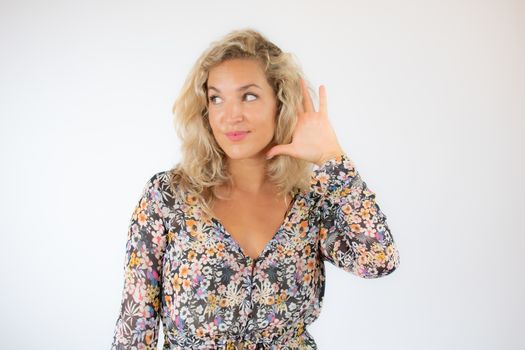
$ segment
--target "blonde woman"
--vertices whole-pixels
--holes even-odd
[[[133,214],[129,228],[121,309],[116,323],[112,349],[156,349],[160,320],[165,334],[164,349],[317,349],[316,343],[305,327],[316,320],[321,310],[325,285],[324,261],[363,278],[376,278],[390,274],[399,264],[399,254],[383,213],[375,200],[375,194],[361,178],[348,154],[342,149],[328,118],[325,86],[319,87],[319,109],[315,108],[302,72],[291,55],[284,52],[255,30],[238,30],[213,43],[200,57],[190,73],[174,106],[175,126],[182,143],[182,160],[171,169],[154,174],[147,182]]]

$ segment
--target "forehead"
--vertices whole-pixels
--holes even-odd
[[[229,85],[242,85],[252,83],[264,84],[268,85],[266,81],[266,77],[260,62],[255,59],[249,59],[238,58],[234,59],[230,59],[220,63],[210,69],[208,79],[208,86],[214,86],[220,89],[220,85],[226,87]]]

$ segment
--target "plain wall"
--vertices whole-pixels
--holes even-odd
[[[180,158],[179,145],[172,122],[171,107],[194,61],[209,44],[233,29],[250,27],[259,30],[284,50],[295,54],[313,86],[326,85],[329,116],[343,148],[354,161],[366,184],[375,191],[399,249],[401,265],[393,274],[376,280],[362,280],[327,263],[327,288],[321,317],[308,328],[321,349],[525,349],[522,328],[525,323],[525,275],[523,271],[525,170],[525,3],[521,1],[150,1],[0,1],[0,192],[1,245],[0,326],[2,349],[109,349],[121,300],[127,226],[143,186],[153,173],[171,168]]]

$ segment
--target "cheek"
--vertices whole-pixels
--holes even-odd
[[[209,124],[211,129],[211,133],[215,140],[219,143],[221,143],[221,130],[219,126],[214,120],[213,118],[209,116]]]
[[[209,112],[208,115],[208,122],[213,132],[216,133],[220,132],[220,124],[218,116],[213,112]]]
[[[258,138],[257,136],[258,141],[261,145],[266,144],[267,144],[272,141],[275,131],[275,123],[273,123],[268,117],[268,119],[262,122],[258,127]]]

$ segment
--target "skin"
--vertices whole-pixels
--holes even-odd
[[[277,109],[277,102],[275,94],[266,79],[264,72],[257,61],[245,59],[232,59],[221,63],[210,70],[208,80],[208,99],[209,121],[216,141],[228,156],[228,167],[233,178],[234,188],[237,192],[254,195],[272,192],[272,186],[265,177],[265,169],[267,165],[266,153],[271,147],[270,143],[274,134]],[[226,132],[249,129],[250,133],[241,141],[232,141],[226,136]],[[253,84],[257,85],[241,88]]]
[[[245,255],[250,256],[255,259],[262,251],[283,221],[283,217],[293,198],[283,198],[278,195],[276,186],[267,179],[265,170],[271,157],[280,154],[285,154],[307,160],[320,165],[326,160],[343,152],[328,121],[326,113],[326,98],[323,86],[320,91],[320,112],[315,112],[311,99],[303,81],[302,86],[305,102],[298,112],[298,122],[293,135],[293,142],[286,145],[275,145],[271,143],[275,130],[277,111],[277,99],[259,62],[252,59],[231,59],[218,64],[210,70],[207,83],[208,117],[213,134],[217,142],[227,155],[227,166],[233,178],[232,193],[227,193],[222,187],[216,190],[230,196],[230,200],[216,200],[213,206],[214,214],[238,243]],[[232,131],[250,131],[242,141],[232,141],[225,134]]]
[[[276,193],[278,189],[265,178],[265,169],[268,164],[266,154],[272,147],[271,142],[275,129],[275,120],[277,113],[277,100],[272,88],[268,83],[262,69],[256,60],[236,59],[223,62],[210,70],[208,80],[208,115],[211,128],[217,142],[227,155],[227,162],[229,170],[232,175],[234,184],[231,194],[224,187],[215,190],[231,195],[230,200],[215,200],[213,206],[214,216],[218,218],[239,245],[244,254],[255,259],[262,251],[282,222],[291,198],[283,198]],[[241,141],[231,141],[224,133],[234,130],[250,130],[249,134]]]
[[[276,155],[283,154],[306,160],[319,165],[331,158],[344,152],[328,119],[325,87],[321,85],[319,89],[320,103],[319,111],[315,111],[312,100],[303,79],[301,85],[304,101],[298,112],[298,121],[293,134],[293,140],[290,144],[280,145],[271,144],[275,128],[275,120],[277,113],[277,100],[272,88],[268,83],[264,72],[259,62],[253,59],[230,59],[219,64],[210,70],[208,78],[208,105],[210,126],[218,143],[228,156],[228,166],[234,182],[234,193],[256,196],[276,194],[275,187],[265,178],[265,170],[268,160]],[[250,133],[243,140],[234,142],[228,139],[225,132],[249,129]],[[245,87],[252,84],[257,85]]]

